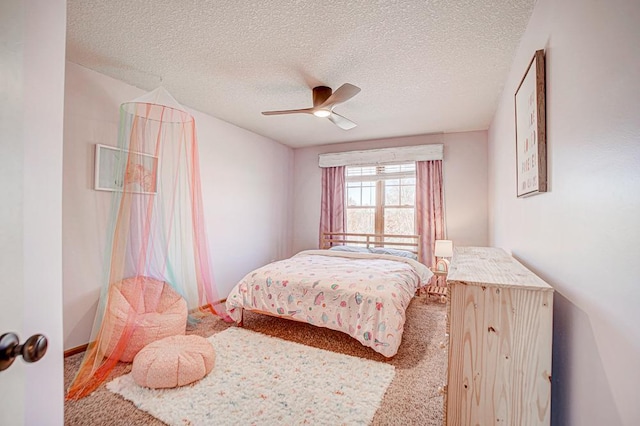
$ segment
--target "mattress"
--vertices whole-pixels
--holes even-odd
[[[419,287],[427,285],[433,274],[427,267],[412,259],[382,254],[341,252],[329,250],[308,250],[299,253],[291,258],[269,264],[247,274],[232,290],[227,298],[226,305],[230,317],[236,321],[241,321],[243,308],[345,332],[360,342],[387,357],[395,355],[401,342],[406,316],[406,309]]]

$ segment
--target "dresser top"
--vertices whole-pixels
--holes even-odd
[[[449,285],[459,283],[468,285],[510,287],[548,291],[553,291],[552,287],[526,268],[502,249],[486,247],[455,247],[447,278]]]

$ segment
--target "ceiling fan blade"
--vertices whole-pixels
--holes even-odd
[[[303,113],[312,114],[313,112],[313,108],[308,108],[304,109],[287,110],[275,111],[265,111],[261,113],[264,115],[275,115],[290,114]]]
[[[354,128],[358,125],[357,124],[346,118],[334,112],[332,112],[327,118],[339,127],[344,130],[349,130]]]
[[[361,90],[360,88],[351,84],[346,83],[341,86],[328,98],[317,108],[326,109],[330,109],[335,105],[346,101],[358,94]]]

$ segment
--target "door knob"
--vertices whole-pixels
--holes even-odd
[[[17,356],[22,356],[25,362],[32,363],[40,360],[45,355],[48,344],[46,337],[40,334],[33,335],[20,346],[18,336],[14,333],[5,333],[0,338],[0,371],[7,369],[14,361]]]

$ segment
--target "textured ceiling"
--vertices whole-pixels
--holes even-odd
[[[429,133],[487,129],[492,117],[516,48],[528,22],[535,0],[460,0],[315,1],[295,0],[212,1],[198,0],[68,0],[67,56],[69,60],[143,89],[150,90],[162,84],[180,103],[293,147]],[[343,131],[326,119],[303,114],[264,117],[260,111],[312,107],[311,87],[324,84],[335,89],[347,81],[363,89],[355,98],[336,107],[336,112],[356,122],[359,126],[349,131]]]

